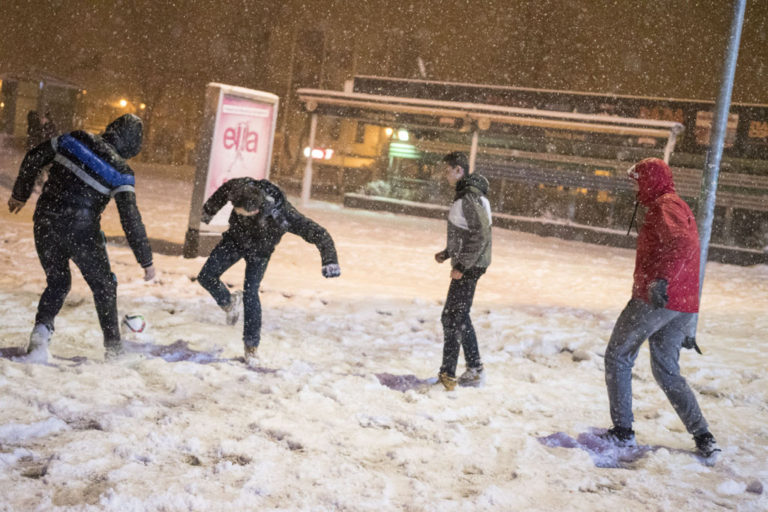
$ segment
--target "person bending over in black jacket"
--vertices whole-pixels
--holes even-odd
[[[246,365],[254,367],[258,364],[257,349],[260,342],[261,318],[261,307],[259,297],[259,288],[271,255],[285,232],[290,232],[317,246],[321,257],[322,273],[325,278],[339,277],[340,269],[333,240],[324,228],[301,214],[288,202],[283,193],[277,186],[266,180],[255,180],[247,177],[229,180],[214,192],[203,206],[202,223],[209,223],[215,214],[229,201],[234,207],[229,219],[229,228],[212,252],[198,275],[198,281],[212,296],[227,315],[227,324],[234,325],[239,318],[241,301],[244,309],[244,331],[243,336]],[[245,259],[246,265],[243,292],[230,293],[221,281],[219,276],[241,259]]]
[[[47,285],[41,296],[27,352],[37,354],[36,358],[47,360],[49,342],[54,329],[54,321],[71,287],[70,260],[78,267],[92,291],[105,345],[105,357],[109,359],[122,353],[116,301],[117,280],[110,267],[104,235],[100,227],[101,215],[111,198],[115,199],[124,233],[138,262],[144,269],[146,281],[155,276],[151,250],[136,202],[134,173],[125,161],[138,154],[141,148],[143,130],[142,121],[134,115],[128,113],[109,124],[102,135],[93,135],[79,130],[47,140],[29,150],[22,163],[8,205],[11,213],[19,213],[31,195],[36,177],[50,163],[49,177],[38,200],[33,218],[35,247],[46,276]]]

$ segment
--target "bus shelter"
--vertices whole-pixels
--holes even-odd
[[[674,150],[677,137],[684,129],[682,124],[670,121],[510,107],[484,104],[388,96],[346,91],[299,89],[298,95],[309,115],[308,145],[305,149],[306,160],[302,182],[302,201],[308,201],[312,190],[315,153],[319,151],[322,161],[322,148],[335,145],[333,159],[340,162],[351,153],[360,153],[360,147],[350,153],[343,141],[330,141],[327,131],[318,131],[318,120],[337,119],[373,127],[381,132],[378,145],[381,159],[388,160],[388,170],[397,165],[398,158],[425,159],[434,162],[449,151],[464,151],[468,153],[472,172],[477,171],[499,183],[495,210],[504,211],[506,192],[512,182],[529,186],[588,191],[603,194],[630,191],[632,187],[624,172],[635,159],[655,155],[667,161]]]

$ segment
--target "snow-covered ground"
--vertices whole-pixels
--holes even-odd
[[[4,207],[20,156],[5,153],[0,162],[0,511],[57,510],[172,511],[263,510],[768,510],[768,476],[768,355],[764,341],[768,326],[768,267],[708,266],[699,333],[703,356],[684,350],[680,362],[724,451],[719,463],[709,468],[692,455],[693,443],[650,374],[647,347],[640,354],[634,376],[635,411],[640,453],[589,453],[583,449],[546,446],[561,443],[609,423],[602,356],[614,321],[630,295],[633,252],[495,229],[493,265],[479,283],[473,315],[489,379],[485,388],[447,392],[423,382],[436,375],[442,350],[441,307],[449,280],[449,268],[432,260],[444,241],[445,222],[354,210],[316,201],[302,210],[328,228],[336,241],[342,269],[341,279],[323,280],[317,250],[288,234],[272,258],[263,286],[262,369],[249,370],[240,362],[242,322],[230,328],[211,298],[192,280],[205,260],[155,254],[159,277],[147,285],[128,247],[108,247],[117,278],[120,312],[147,316],[150,331],[128,345],[143,356],[106,364],[91,294],[76,270],[71,293],[57,321],[49,364],[33,364],[20,355],[29,333],[44,280],[33,246],[30,204],[16,217]],[[189,205],[190,185],[176,169],[137,165],[139,205],[152,238],[182,243]],[[110,205],[103,222],[107,235],[121,235],[116,210]],[[241,287],[243,263],[225,274],[225,282]]]

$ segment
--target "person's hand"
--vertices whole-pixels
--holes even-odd
[[[463,273],[457,269],[453,268],[450,275],[452,280],[458,280],[462,278],[463,277]]]
[[[144,268],[144,281],[150,281],[154,279],[156,275],[156,271],[154,265],[150,265],[150,266]]]
[[[444,250],[439,252],[434,255],[435,261],[438,263],[442,263],[446,260],[447,260],[449,256],[447,251],[445,250]]]
[[[657,309],[666,307],[669,300],[667,292],[668,282],[664,279],[656,279],[649,285],[649,301]]]
[[[25,202],[14,199],[16,198],[10,197],[8,201],[8,207],[10,212],[16,214],[24,207],[25,203]]]
[[[205,224],[209,224],[213,218],[213,215],[211,215],[205,212],[204,211],[201,215],[201,220],[200,218],[201,223]]]
[[[340,266],[335,263],[329,264],[322,266],[322,275],[326,278],[334,278],[340,276]]]

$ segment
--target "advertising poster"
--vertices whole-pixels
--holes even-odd
[[[209,224],[201,224],[202,205],[223,184],[232,178],[249,177],[256,179],[265,179],[269,177],[279,97],[270,93],[222,84],[210,83],[207,88],[203,124],[198,145],[198,157],[187,233],[185,238],[184,253],[185,257],[195,257],[200,254],[206,254],[216,243],[227,226],[231,205],[221,209]]]
[[[258,179],[268,178],[272,137],[272,129],[276,105],[269,104],[224,93],[222,100],[211,147],[204,199],[209,198],[217,188],[230,179],[249,176]]]

